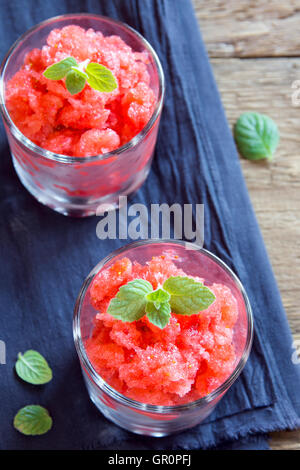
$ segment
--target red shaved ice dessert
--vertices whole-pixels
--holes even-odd
[[[93,29],[85,29],[76,25],[69,25],[59,29],[53,29],[48,36],[46,44],[40,49],[36,48],[27,53],[23,65],[6,84],[6,107],[14,123],[24,135],[38,146],[56,153],[78,157],[91,156],[110,152],[127,143],[143,129],[153,114],[156,98],[150,86],[150,77],[147,67],[149,60],[148,52],[135,52],[117,35],[104,36],[101,32]],[[96,62],[110,69],[117,81],[118,88],[109,93],[100,92],[91,88],[87,83],[81,92],[72,96],[65,87],[65,79],[54,81],[48,79],[42,74],[48,66],[71,56],[79,63],[87,59],[91,62]]]
[[[238,307],[237,302],[229,287],[220,283],[209,283],[209,287],[215,296],[215,301],[205,310],[191,316],[171,314],[169,323],[163,330],[149,322],[146,316],[135,322],[125,322],[116,319],[107,312],[108,305],[118,292],[120,287],[135,279],[146,279],[156,290],[169,276],[187,276],[185,272],[176,265],[176,257],[172,252],[167,251],[142,265],[125,257],[114,262],[111,266],[99,271],[93,280],[89,291],[90,302],[97,312],[95,316],[92,334],[85,342],[86,353],[96,372],[112,387],[125,396],[143,403],[158,405],[180,405],[200,399],[218,388],[233,372],[239,359],[233,339],[234,330],[238,317]],[[195,280],[205,283],[205,279],[194,276]]]

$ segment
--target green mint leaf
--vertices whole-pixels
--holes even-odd
[[[167,291],[171,295],[170,302],[172,312],[177,314],[188,315],[196,314],[200,311],[207,309],[216,298],[209,288],[205,286],[200,282],[196,281],[192,278],[179,276],[175,277],[172,276],[165,281],[162,288]]]
[[[147,316],[150,322],[162,329],[169,323],[169,320],[171,316],[171,309],[170,305],[168,301],[160,303],[158,307],[156,307],[155,303],[151,301],[147,301],[145,309],[146,309]]]
[[[88,79],[88,75],[81,69],[78,67],[72,67],[71,70],[75,71],[75,72],[86,80]]]
[[[52,426],[52,419],[49,414],[49,413],[45,408],[38,405],[29,405],[19,410],[15,417],[13,422],[15,429],[16,429],[23,434],[28,435],[39,435],[44,434],[50,430]]]
[[[246,158],[252,160],[258,160],[266,158],[271,159],[277,147],[279,140],[279,132],[276,123],[269,117],[265,115],[253,112],[246,112],[241,115],[235,125],[234,130],[234,135],[237,146],[241,154]]]
[[[87,66],[85,70],[88,76],[87,83],[93,88],[101,92],[111,92],[118,87],[116,80],[114,76],[110,70],[104,66],[97,63],[90,62]]]
[[[66,78],[66,82],[65,82],[67,90],[72,94],[70,95],[74,95],[82,91],[85,85],[86,81],[86,80],[82,75],[82,74],[75,70],[71,70],[67,73]]]
[[[52,371],[44,357],[36,351],[32,350],[28,350],[22,355],[20,352],[18,355],[18,359],[15,365],[16,372],[20,378],[29,383],[37,385],[48,383],[52,378]]]
[[[146,295],[153,290],[152,284],[147,281],[142,279],[136,279],[129,282],[120,288],[116,296],[110,302],[107,312],[117,319],[127,322],[132,322],[138,320],[144,316],[146,303]]]
[[[50,66],[44,71],[43,75],[47,78],[53,80],[59,80],[65,77],[68,72],[69,71],[70,71],[73,66],[77,66],[77,62],[73,57],[69,57],[67,58],[62,60]]]
[[[161,303],[168,302],[170,299],[170,294],[162,289],[160,288],[156,289],[158,290],[153,291],[146,295],[146,300],[149,302],[153,302],[156,307],[157,309]]]

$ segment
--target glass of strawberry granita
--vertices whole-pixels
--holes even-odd
[[[146,240],[130,244],[110,254],[91,271],[83,285],[75,306],[73,329],[75,343],[89,395],[96,406],[106,417],[121,427],[136,433],[160,437],[189,428],[203,421],[212,411],[221,398],[238,377],[246,363],[252,345],[253,325],[251,308],[243,286],[233,272],[215,255],[193,244],[172,240]],[[171,312],[168,324],[163,329],[150,322],[146,315],[134,321],[124,321],[113,316],[107,311],[111,301],[119,293],[121,288],[134,280],[145,283],[155,290],[164,285],[166,280],[174,276],[200,282],[212,291],[215,299],[209,307],[196,314],[186,315]]]
[[[42,203],[66,215],[76,216],[99,215],[107,210],[119,207],[119,196],[130,195],[142,185],[149,171],[156,141],[164,94],[164,76],[158,57],[149,43],[137,32],[127,25],[109,18],[85,13],[59,16],[42,22],[23,35],[11,48],[2,64],[0,90],[1,110],[15,169],[21,181],[31,194]],[[54,81],[43,76],[46,68],[68,57],[72,57],[80,64],[92,62],[103,65],[111,71],[117,83],[117,88],[109,93],[93,89],[87,82],[82,91],[73,95],[66,89],[65,78]]]

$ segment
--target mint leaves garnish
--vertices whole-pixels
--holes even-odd
[[[152,285],[148,281],[141,279],[137,279],[127,283],[127,284],[121,287],[115,298],[112,299],[108,308],[108,313],[120,320],[131,322],[138,320],[144,316],[146,303],[146,295],[153,290]]]
[[[88,77],[87,81],[90,86],[95,89],[104,92],[110,92],[117,88],[117,84],[114,76],[110,70],[104,66],[97,63],[92,62],[87,65],[86,70]]]
[[[131,322],[139,320],[146,314],[150,322],[162,329],[168,324],[172,311],[177,314],[186,315],[192,315],[208,308],[216,298],[210,289],[192,278],[180,276],[172,276],[164,282],[163,286],[154,291],[152,286],[148,281],[141,279],[136,279],[128,283],[120,288],[118,293],[110,302],[107,312],[117,319],[127,322]]]
[[[170,299],[170,294],[166,291],[160,288],[146,295],[146,300],[147,300],[145,309],[148,319],[155,325],[163,329],[168,323],[171,315],[171,309],[169,301]]]
[[[167,302],[170,300],[170,295],[167,291],[160,288],[158,288],[158,289],[154,291],[152,289],[152,292],[146,295],[146,300],[149,302],[154,303],[154,304],[158,309],[159,304]]]
[[[86,82],[94,89],[101,92],[112,92],[118,86],[115,78],[111,71],[103,65],[86,60],[78,64],[76,60],[72,57],[68,57],[50,66],[44,71],[43,75],[50,80],[60,80],[66,78],[65,84],[68,91],[73,95],[74,95],[82,91],[86,83]]]
[[[171,307],[168,301],[159,304],[152,302],[147,302],[145,309],[146,311],[147,316],[150,322],[162,329],[168,324],[171,316]]]
[[[49,79],[54,80],[59,80],[64,78],[69,71],[71,71],[72,67],[77,67],[77,62],[73,57],[69,57],[67,58],[62,60],[48,67],[44,72],[44,76]]]
[[[171,308],[174,313],[184,315],[191,315],[196,314],[200,311],[207,309],[215,299],[215,297],[211,290],[205,286],[201,282],[195,281],[193,278],[177,276],[179,277],[171,277],[165,281],[163,287],[171,295],[170,302]]]
[[[86,79],[75,71],[74,70],[70,70],[67,74],[65,84],[68,91],[73,95],[74,95],[82,91],[85,86],[86,82]]]
[[[14,419],[14,426],[17,430],[23,434],[28,435],[40,435],[44,434],[50,430],[52,426],[52,419],[48,411],[44,407],[37,405],[29,405],[19,410]]]
[[[279,140],[279,132],[276,123],[269,117],[260,113],[250,112],[246,112],[241,115],[235,125],[234,130],[234,136],[240,153],[246,158],[252,160],[258,160],[266,158],[271,159],[277,147]]]
[[[16,372],[20,378],[27,382],[35,385],[39,385],[47,383],[52,379],[52,371],[44,357],[36,351],[32,350],[28,350],[22,355],[20,352],[18,355],[18,359],[15,365]]]

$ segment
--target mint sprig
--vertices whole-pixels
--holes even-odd
[[[15,365],[16,372],[19,377],[23,380],[27,382],[35,385],[39,385],[47,383],[52,380],[52,371],[44,357],[38,352],[33,350],[28,350],[22,355],[20,352],[18,355],[18,359]]]
[[[120,288],[118,293],[110,302],[107,312],[117,319],[127,322],[131,322],[139,320],[146,314],[150,322],[162,329],[168,324],[171,316],[171,311],[177,314],[186,315],[192,315],[206,309],[212,304],[215,299],[214,293],[200,282],[196,281],[192,278],[180,276],[172,276],[164,282],[163,286],[154,291],[152,286],[148,281],[141,279],[136,279],[128,283]]]
[[[16,429],[23,434],[28,435],[40,435],[44,434],[50,430],[52,426],[52,419],[48,411],[44,407],[37,405],[28,405],[19,410],[15,417],[13,422],[15,429]]]
[[[85,86],[86,82],[94,89],[98,91],[108,93],[113,91],[118,86],[115,78],[113,74],[109,69],[102,65],[97,63],[91,62],[88,59],[78,64],[75,58],[71,57],[68,57],[50,66],[44,71],[43,75],[50,80],[59,80],[66,78],[65,84],[68,91],[73,95],[81,92]]]

